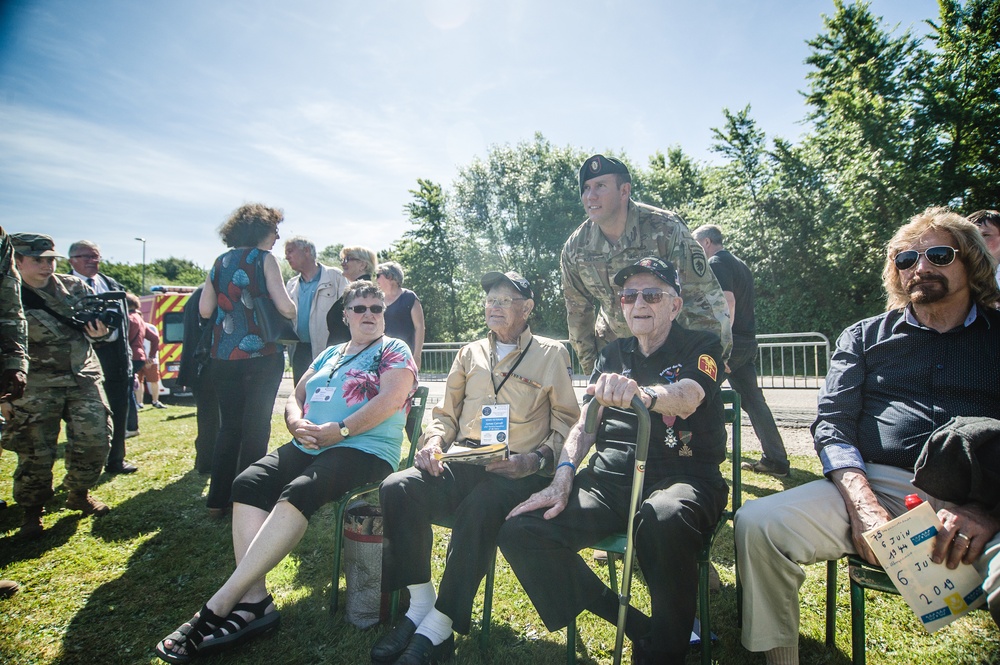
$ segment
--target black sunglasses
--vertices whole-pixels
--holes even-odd
[[[635,304],[640,293],[647,304],[655,304],[660,302],[664,295],[668,295],[663,289],[655,288],[647,288],[642,290],[632,289],[622,289],[619,293],[621,304]]]
[[[899,270],[907,270],[913,267],[922,255],[932,264],[936,266],[943,267],[949,265],[954,261],[959,250],[949,246],[933,246],[921,252],[914,250],[907,250],[899,252],[894,258],[895,267]]]
[[[384,311],[385,307],[382,305],[373,305],[369,306],[363,305],[355,305],[348,308],[359,314],[363,314],[369,310],[374,314],[380,314]]]

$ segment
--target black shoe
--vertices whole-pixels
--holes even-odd
[[[452,635],[439,645],[432,645],[430,639],[423,635],[414,634],[408,645],[400,657],[395,661],[395,665],[429,665],[449,660],[454,655],[455,644],[454,635]]]
[[[786,467],[782,469],[774,465],[771,461],[766,458],[762,458],[758,461],[754,462],[744,462],[740,465],[742,469],[762,474],[770,475],[777,478],[787,478],[790,474],[790,469]]]
[[[116,474],[128,474],[135,473],[138,469],[138,467],[124,460],[116,465],[108,465],[105,470],[109,474],[115,475]]]
[[[410,641],[417,627],[409,617],[404,616],[389,632],[384,635],[375,643],[370,652],[372,663],[393,663],[403,653]]]

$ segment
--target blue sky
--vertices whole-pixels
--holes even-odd
[[[806,41],[822,31],[822,13],[833,13],[832,0],[648,0],[392,0],[364,3],[340,1],[198,0],[17,0],[0,4],[0,223],[9,231],[35,231],[53,234],[59,249],[84,236],[99,243],[106,258],[135,264],[142,258],[138,235],[147,238],[147,259],[181,256],[206,267],[223,248],[216,231],[231,210],[250,200],[285,209],[282,236],[307,235],[321,247],[338,242],[386,248],[410,227],[402,210],[419,177],[450,185],[460,169],[494,145],[530,140],[536,130],[555,144],[596,151],[620,150],[639,163],[675,143],[700,160],[710,160],[711,127],[721,125],[723,106],[736,110],[747,104],[766,133],[794,139],[803,131]],[[873,0],[871,8],[889,24],[926,32],[925,19],[938,17],[935,0]]]

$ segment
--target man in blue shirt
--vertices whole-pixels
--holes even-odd
[[[798,663],[799,588],[805,577],[801,565],[856,554],[875,564],[877,560],[861,535],[903,513],[905,495],[916,492],[911,482],[915,463],[930,435],[955,416],[1000,417],[1000,312],[994,309],[1000,294],[993,277],[996,266],[975,226],[944,208],[930,208],[902,227],[889,243],[882,281],[888,294],[887,312],[850,326],[838,340],[812,429],[826,478],[745,504],[736,515],[736,543],[744,591],[742,644],[749,650],[766,652],[768,664]],[[960,563],[973,564],[985,578],[983,586],[993,618],[1000,624],[1000,508],[969,502],[959,506],[918,493],[936,509],[944,527],[938,534],[932,559],[954,568]]]
[[[286,261],[297,274],[288,281],[285,288],[297,307],[297,319],[295,323],[295,331],[301,342],[290,348],[290,358],[293,370],[293,379],[296,384],[314,359],[326,348],[329,332],[327,326],[327,314],[346,289],[348,282],[339,269],[318,263],[315,244],[306,238],[297,235],[285,242],[284,249]]]

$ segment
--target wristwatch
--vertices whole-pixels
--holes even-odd
[[[645,386],[640,388],[641,391],[650,397],[650,403],[646,410],[652,411],[657,401],[657,394],[654,388],[647,386]]]
[[[350,436],[350,430],[343,421],[339,421],[338,425],[340,429],[340,433],[343,438],[346,438]]]
[[[548,461],[545,455],[539,448],[533,451],[536,456],[538,456],[540,462],[536,473],[541,472],[546,466]]]

